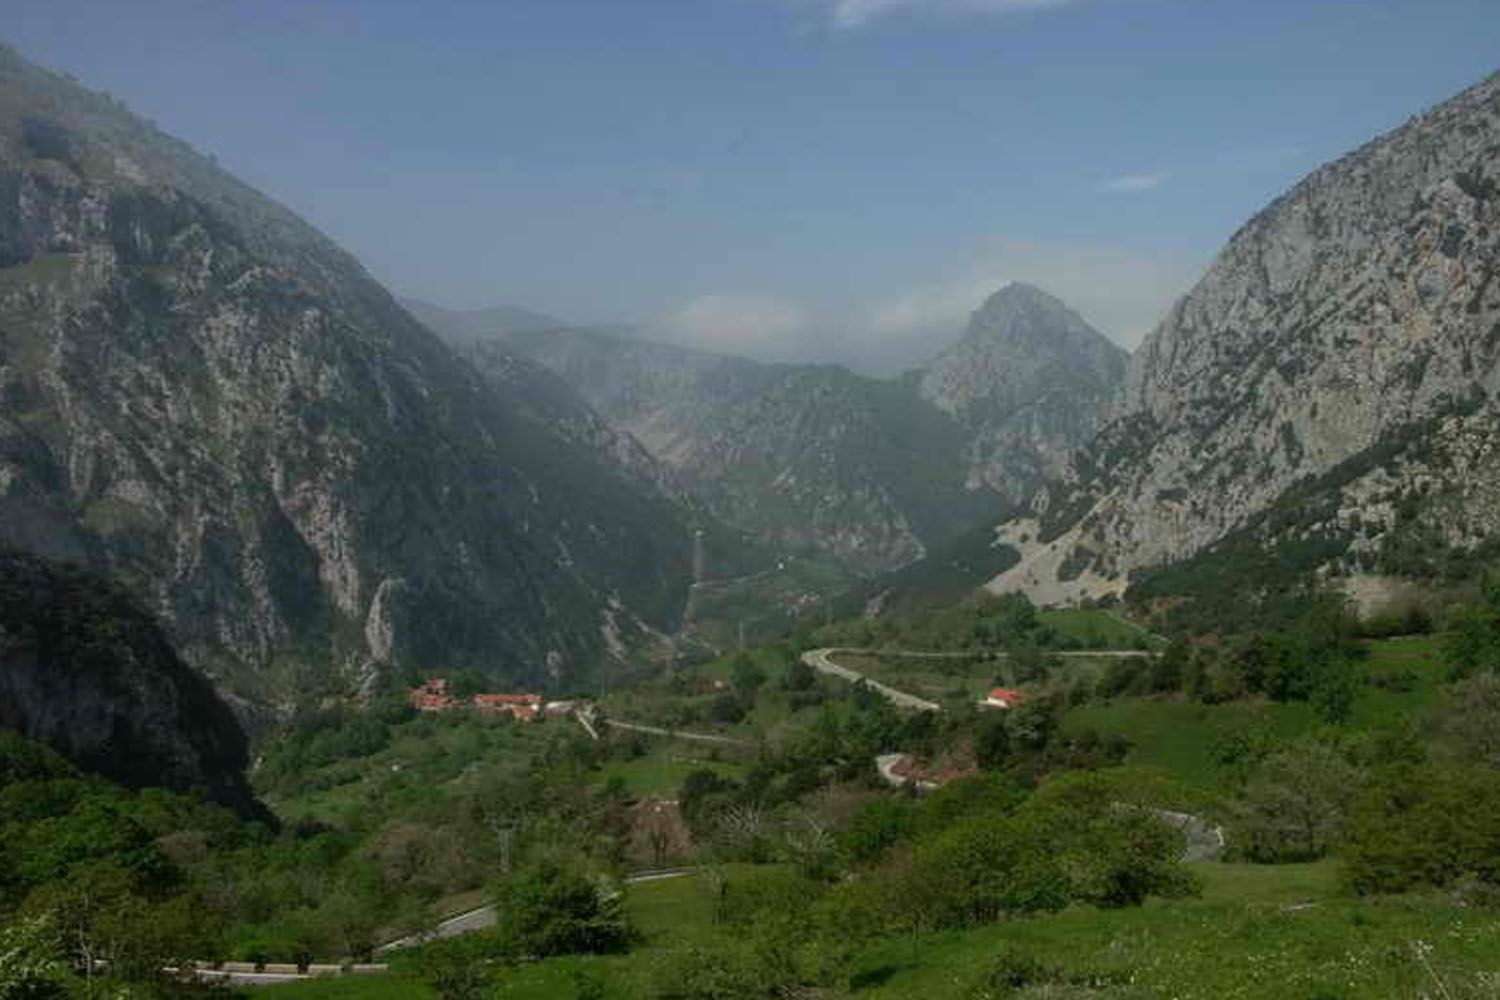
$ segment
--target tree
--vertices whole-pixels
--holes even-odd
[[[1163,652],[1152,661],[1151,676],[1151,687],[1154,692],[1161,693],[1177,690],[1182,687],[1189,668],[1192,652],[1185,640],[1178,639],[1169,644]]]
[[[15,920],[0,926],[0,1000],[59,1000],[67,994],[67,984],[71,979],[56,926],[46,917],[29,917]]]
[[[1453,676],[1459,678],[1478,672],[1495,672],[1500,669],[1500,582],[1486,574],[1480,583],[1480,599],[1478,604],[1457,606],[1448,613],[1448,633],[1444,647],[1444,658]]]
[[[1349,809],[1365,776],[1336,749],[1323,742],[1303,741],[1267,755],[1252,772],[1237,804],[1237,838],[1239,851],[1254,862],[1312,861],[1325,855],[1339,842]]]
[[[731,686],[742,695],[753,695],[765,682],[767,678],[763,669],[747,653],[738,653],[731,662]]]
[[[785,690],[795,692],[801,692],[809,690],[816,685],[816,675],[813,668],[799,658],[791,661],[788,666],[782,684]]]
[[[623,906],[622,890],[606,880],[589,877],[548,857],[528,865],[495,888],[500,933],[511,955],[543,957],[562,954],[619,952],[627,945],[631,932]]]

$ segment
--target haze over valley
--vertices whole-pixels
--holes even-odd
[[[1500,282],[1500,10],[1468,0],[1407,4],[819,0],[463,5],[66,3],[10,23],[0,51],[0,997],[839,997],[1483,997],[1500,977]]]

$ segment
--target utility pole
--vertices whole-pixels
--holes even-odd
[[[738,624],[738,650],[742,653],[745,649],[745,623],[742,618]]]

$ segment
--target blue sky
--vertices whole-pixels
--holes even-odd
[[[1003,280],[1028,279],[1056,291],[1122,344],[1135,344],[1244,220],[1303,174],[1500,67],[1500,3],[1488,0],[497,0],[493,2],[262,0],[53,0],[6,19],[2,33],[28,56],[111,92],[344,242],[391,288],[459,308],[509,301],[578,321],[635,320],[663,337],[772,358],[840,361],[885,370],[931,354],[958,332],[968,311]]]

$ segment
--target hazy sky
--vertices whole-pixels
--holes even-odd
[[[30,57],[111,92],[344,242],[392,289],[458,308],[509,301],[576,321],[635,320],[671,338],[770,358],[841,360],[870,370],[920,359],[951,339],[985,294],[1009,278],[1029,279],[1061,295],[1122,344],[1134,345],[1240,224],[1301,175],[1500,67],[1500,1],[1477,0],[363,0],[339,3],[314,0],[11,0],[0,32]]]

